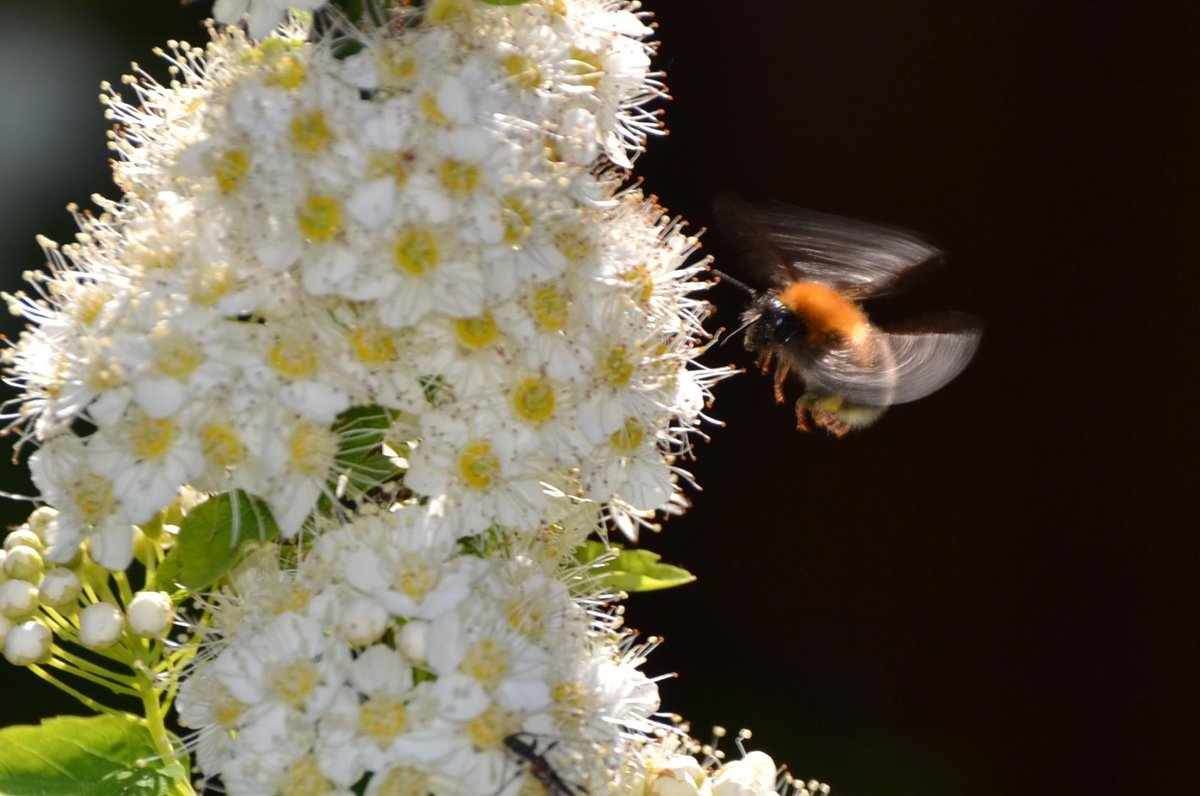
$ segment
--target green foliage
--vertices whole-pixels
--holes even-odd
[[[523,4],[530,0],[483,0],[481,1],[487,4],[501,6],[511,6]]]
[[[601,560],[610,550],[616,553],[614,557],[595,567],[591,571],[597,578],[602,586],[630,593],[652,591],[680,586],[694,581],[696,577],[682,568],[661,562],[659,554],[643,549],[629,549],[617,544],[607,544],[589,540],[576,551],[576,558],[582,565]]]
[[[0,730],[0,793],[11,796],[158,796],[171,790],[173,784],[187,782],[188,772],[185,765],[160,761],[147,728],[131,717],[106,715],[86,718],[66,716],[44,720],[40,725],[17,725]]]
[[[353,498],[379,486],[398,480],[404,474],[392,458],[383,453],[382,447],[393,420],[392,414],[380,406],[352,408],[339,417],[333,429],[341,436],[336,461],[339,468],[347,476],[346,487],[348,496]]]
[[[278,537],[279,531],[268,506],[260,500],[244,492],[218,494],[192,509],[183,520],[175,545],[158,571],[159,579],[162,584],[177,581],[192,591],[203,589],[217,580],[239,560],[241,546],[246,543],[269,540]]]

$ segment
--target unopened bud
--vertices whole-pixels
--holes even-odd
[[[80,614],[79,640],[84,646],[98,650],[110,646],[119,639],[123,628],[123,618],[119,609],[112,604],[103,602],[87,606]]]
[[[25,666],[43,660],[49,653],[52,639],[50,631],[46,626],[35,620],[30,620],[11,628],[6,635],[3,655],[12,665]]]
[[[0,584],[0,613],[12,619],[19,619],[27,617],[35,611],[39,605],[37,587],[27,581],[15,579]]]
[[[44,542],[37,534],[27,527],[21,527],[11,532],[5,537],[3,546],[5,550],[10,550],[14,547],[20,545],[29,546],[40,552],[44,549]]]
[[[61,567],[57,567],[46,574],[39,585],[39,595],[42,603],[57,610],[67,609],[77,601],[82,590],[82,586],[79,577],[71,570]]]
[[[428,629],[428,622],[420,620],[414,620],[405,624],[400,630],[397,640],[397,647],[405,656],[415,663],[423,665],[426,661],[426,641]]]
[[[388,626],[388,615],[386,610],[375,601],[367,598],[358,598],[347,605],[340,618],[338,628],[340,637],[350,644],[363,646],[373,643],[382,637]]]
[[[135,594],[127,609],[126,618],[129,628],[134,635],[145,638],[163,638],[171,626],[173,618],[173,608],[170,598],[165,592],[150,591]]]
[[[47,506],[43,506],[31,513],[27,521],[28,528],[40,538],[44,539],[46,530],[49,525],[58,515],[57,510]]]
[[[27,545],[16,545],[7,549],[7,555],[3,563],[4,572],[11,578],[24,580],[34,583],[39,581],[44,570],[44,560],[39,550]]]

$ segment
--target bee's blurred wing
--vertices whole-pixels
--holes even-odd
[[[981,324],[973,318],[959,313],[937,313],[923,316],[896,329],[877,332],[872,339],[873,350],[869,361],[864,362],[856,352],[846,349],[831,351],[817,360],[805,375],[807,389],[816,392],[842,396],[850,403],[880,406],[914,401],[933,393],[960,374],[975,354],[981,338]]]
[[[943,256],[941,250],[912,233],[893,227],[846,218],[779,203],[754,205],[726,192],[714,198],[713,208],[722,236],[736,252],[740,261],[766,284],[779,286],[798,280],[822,283],[858,298],[889,292],[894,289],[900,278],[918,268],[938,261]]]

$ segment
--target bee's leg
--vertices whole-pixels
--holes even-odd
[[[774,393],[776,404],[782,404],[785,399],[783,386],[786,378],[789,372],[789,368],[786,362],[781,361],[776,368],[774,376]]]
[[[810,430],[808,422],[809,412],[809,408],[805,398],[800,398],[795,405],[795,411],[797,423],[796,430],[807,432]]]
[[[773,352],[769,350],[763,350],[758,357],[757,363],[760,368],[760,372],[765,375],[769,372],[773,359]]]
[[[809,412],[815,425],[840,438],[844,437],[850,430],[850,426],[844,422],[834,413],[826,409],[818,407],[810,407]]]

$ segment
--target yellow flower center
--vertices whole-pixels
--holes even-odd
[[[395,576],[392,580],[394,586],[408,596],[417,599],[424,598],[437,584],[436,572],[421,555],[414,553],[400,554]]]
[[[417,60],[410,47],[396,42],[387,42],[387,46],[381,48],[380,62],[387,77],[387,83],[400,86],[407,86],[417,72]]]
[[[374,796],[426,796],[431,790],[428,774],[414,768],[390,768],[380,782],[378,775],[374,776],[371,782]],[[378,781],[379,786],[375,787]]]
[[[376,366],[392,362],[396,356],[395,338],[389,330],[381,325],[373,323],[357,328],[353,333],[351,337],[353,349],[357,357],[366,364]]]
[[[539,424],[550,418],[554,413],[556,402],[556,395],[552,384],[546,379],[540,376],[534,376],[526,379],[517,384],[510,392],[510,398],[514,410],[519,417],[535,424]]]
[[[341,231],[342,225],[342,209],[335,199],[325,196],[314,196],[307,199],[298,212],[298,222],[301,230],[306,237],[315,241],[323,241],[331,239]]]
[[[203,306],[212,306],[229,292],[232,282],[232,276],[228,266],[220,264],[212,264],[197,270],[192,277],[189,294],[194,301]]]
[[[70,485],[70,498],[81,518],[83,524],[89,527],[95,525],[111,513],[113,504],[112,483],[106,476],[93,473],[85,473]]]
[[[74,317],[81,325],[88,326],[93,324],[112,297],[110,291],[95,285],[89,285],[81,290],[76,296],[71,310]]]
[[[479,348],[489,343],[496,337],[497,329],[494,319],[489,311],[482,316],[471,318],[463,318],[455,321],[456,336],[461,344],[469,348]]]
[[[244,461],[246,449],[235,429],[228,423],[213,423],[204,427],[201,432],[202,449],[206,460],[219,467],[225,468],[238,466]]]
[[[277,86],[289,90],[293,90],[303,84],[306,74],[304,65],[299,57],[290,54],[279,56],[272,65],[272,71],[266,78],[267,85]]]
[[[414,228],[400,235],[393,246],[393,255],[396,266],[400,271],[415,276],[423,275],[437,266],[439,259],[439,248],[437,239],[432,232],[424,228]]]
[[[516,243],[528,236],[532,229],[533,218],[531,210],[521,199],[510,194],[501,200],[501,215],[504,228],[504,240],[509,243]]]
[[[432,93],[425,93],[420,98],[418,102],[418,107],[428,120],[439,125],[445,125],[449,124],[449,120],[438,105],[436,98]]]
[[[571,303],[567,294],[554,284],[546,284],[536,289],[531,296],[530,305],[531,314],[539,328],[547,332],[561,331],[565,328],[570,315]]]
[[[139,412],[132,425],[131,434],[131,448],[138,458],[149,461],[161,459],[171,448],[174,438],[174,424],[169,418],[158,419],[152,418]]]
[[[603,75],[602,61],[599,55],[579,48],[573,48],[570,53],[573,64],[571,64],[571,71],[581,78],[581,84],[593,86],[598,85]]]
[[[414,155],[409,151],[390,152],[386,151],[375,151],[369,157],[368,173],[373,177],[391,176],[398,187],[402,187],[408,182],[411,163],[414,159]]]
[[[483,489],[489,488],[500,473],[500,463],[488,440],[470,442],[462,450],[459,460],[459,472],[465,483],[472,488]]]
[[[406,707],[402,699],[395,697],[375,696],[362,705],[359,716],[358,727],[360,732],[385,747],[405,732],[408,724]]]
[[[508,648],[490,639],[482,639],[471,644],[466,650],[460,667],[463,672],[477,680],[488,690],[494,689],[503,680],[509,669],[510,664]]]
[[[205,359],[201,346],[189,336],[172,332],[164,327],[157,327],[152,334],[153,359],[156,369],[163,374],[179,380],[186,379]]]
[[[433,0],[425,8],[424,20],[427,25],[437,25],[470,19],[471,11],[469,3],[464,0]]]
[[[634,452],[640,447],[644,438],[644,433],[638,420],[633,417],[627,417],[622,428],[612,434],[610,438],[610,445],[617,452],[627,454]]]
[[[438,173],[443,185],[449,192],[458,194],[469,193],[477,187],[479,180],[479,169],[476,165],[453,159],[445,159],[438,165]]]
[[[84,381],[95,393],[103,392],[114,388],[122,384],[124,380],[124,375],[119,363],[115,361],[107,361],[101,357],[89,362],[84,374]]]
[[[282,702],[296,709],[303,709],[308,697],[321,683],[321,679],[314,663],[309,660],[297,660],[275,665],[268,674],[268,681],[273,692]]]
[[[291,764],[283,773],[278,792],[282,796],[327,796],[337,790],[322,774],[316,760],[311,756],[306,756]]]
[[[504,69],[517,84],[529,89],[537,88],[542,82],[542,75],[540,71],[532,60],[519,54],[510,54],[503,62]]]
[[[640,265],[621,274],[621,279],[632,287],[634,300],[643,305],[647,305],[652,297],[654,288],[654,282],[649,270],[645,265]]]
[[[243,150],[233,149],[220,154],[213,165],[213,175],[221,192],[228,194],[238,190],[249,167],[249,157]]]
[[[273,369],[283,377],[294,380],[307,379],[312,378],[318,371],[320,363],[312,338],[296,332],[284,332],[268,350],[268,359]]]
[[[326,148],[332,137],[331,132],[321,111],[317,110],[293,118],[289,126],[290,137],[293,146],[301,152],[311,154],[319,152]]]
[[[466,735],[477,749],[488,749],[499,748],[504,738],[511,734],[513,724],[511,715],[498,706],[493,704],[465,726]]]
[[[578,264],[583,262],[592,252],[592,244],[583,233],[576,229],[565,229],[558,232],[555,236],[555,246],[573,263]]]
[[[600,377],[611,387],[623,387],[631,380],[634,370],[634,366],[626,346],[615,346],[602,358],[600,366]]]
[[[232,727],[245,711],[246,705],[231,694],[225,686],[218,683],[217,688],[218,693],[213,701],[214,707],[213,714],[218,724],[224,727]]]
[[[336,453],[338,441],[336,436],[326,428],[302,420],[297,423],[289,442],[289,450],[293,470],[305,475],[320,475],[328,471]]]

